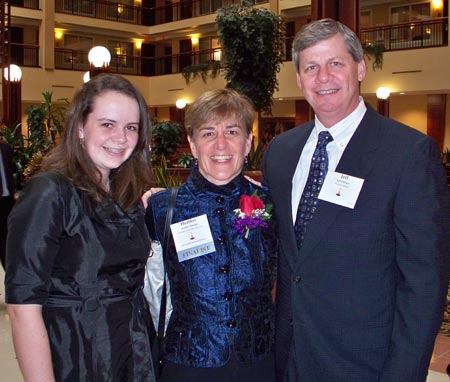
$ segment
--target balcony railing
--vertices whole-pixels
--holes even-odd
[[[163,6],[151,8],[129,5],[103,0],[59,0],[55,2],[55,8],[56,12],[82,16],[148,26],[161,24],[205,15],[213,13],[219,8],[227,6],[233,3],[241,2],[238,0],[185,0]],[[268,0],[252,0],[256,4],[269,2]]]
[[[35,9],[39,9],[39,0],[11,0],[9,1],[11,6],[15,6],[24,8]]]
[[[424,22],[392,25],[375,28],[363,29],[360,34],[363,45],[383,44],[386,51],[444,46],[448,46],[448,18],[440,18]],[[146,76],[155,76],[168,74],[181,73],[185,67],[195,65],[216,62],[220,62],[223,67],[221,48],[217,48],[156,57],[147,57],[120,55],[113,55],[110,69],[112,73]],[[55,48],[55,68],[59,69],[89,71],[89,63],[87,58],[88,52],[57,48]],[[285,61],[291,61],[292,37],[288,37],[285,44]]]
[[[431,47],[448,46],[448,18],[440,18],[426,21],[400,24],[390,25],[372,28],[362,29],[360,32],[360,39],[363,45],[384,45],[384,51],[388,51],[408,49],[413,49]]]
[[[209,49],[197,51],[157,57],[144,57],[124,55],[113,55],[110,64],[109,71],[113,73],[146,76],[153,76],[177,73],[181,73],[184,67],[204,63],[210,63],[214,61],[220,61],[221,55],[221,49]],[[59,48],[55,48],[55,69],[87,71],[89,70],[88,52]]]
[[[21,66],[30,67],[39,67],[39,46],[37,45],[22,44],[16,43],[10,43],[11,55],[11,63]]]
[[[56,12],[88,17],[134,24],[141,24],[141,12],[144,8],[131,5],[128,5],[110,1],[90,0],[60,0],[55,2],[55,10]]]

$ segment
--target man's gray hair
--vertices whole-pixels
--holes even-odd
[[[358,38],[354,32],[344,24],[329,18],[318,20],[305,25],[296,35],[293,42],[292,53],[293,61],[296,71],[299,72],[300,58],[300,52],[314,45],[319,42],[330,38],[339,33],[342,35],[347,46],[347,49],[355,62],[361,62],[364,58],[364,51]]]

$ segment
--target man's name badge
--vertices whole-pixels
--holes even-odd
[[[329,171],[327,174],[320,192],[317,198],[323,200],[336,204],[353,209],[355,205],[364,182],[364,179],[359,178],[337,172]]]
[[[171,224],[171,230],[173,237],[179,261],[181,262],[201,256],[214,252],[215,252],[215,248],[210,228],[206,214],[200,216],[194,217],[177,223]]]

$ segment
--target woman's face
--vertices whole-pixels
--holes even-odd
[[[137,101],[133,98],[116,91],[105,91],[94,98],[92,113],[89,114],[85,123],[79,130],[79,138],[83,140],[85,149],[93,162],[102,175],[103,182],[107,181],[111,170],[119,167],[130,157],[138,142],[140,114]]]
[[[193,156],[198,159],[199,172],[210,182],[217,185],[223,185],[228,183],[238,175],[242,171],[245,157],[250,151],[252,139],[252,134],[247,135],[245,127],[233,117],[222,121],[217,120],[206,123],[194,130],[193,136],[188,138]]]

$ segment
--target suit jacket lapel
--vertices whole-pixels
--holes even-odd
[[[279,179],[280,179],[278,190],[280,196],[278,209],[288,216],[279,220],[280,227],[280,231],[286,232],[289,245],[286,253],[293,255],[286,258],[291,269],[293,269],[295,263],[298,258],[298,252],[295,235],[294,226],[292,220],[292,181],[301,153],[304,146],[314,126],[314,122],[311,121],[301,127],[297,127],[298,132],[286,145],[284,153],[287,160],[283,160],[285,167]]]
[[[372,109],[368,107],[367,111],[361,122],[346,148],[335,171],[345,174],[365,179],[372,169],[374,152],[378,148],[380,137],[380,132],[379,128],[381,121],[380,116]],[[334,224],[339,213],[347,208],[333,203],[319,200],[318,208],[308,227],[307,232],[303,241],[300,253],[302,257],[308,255],[318,245],[328,229]],[[364,185],[361,191],[363,193]]]

